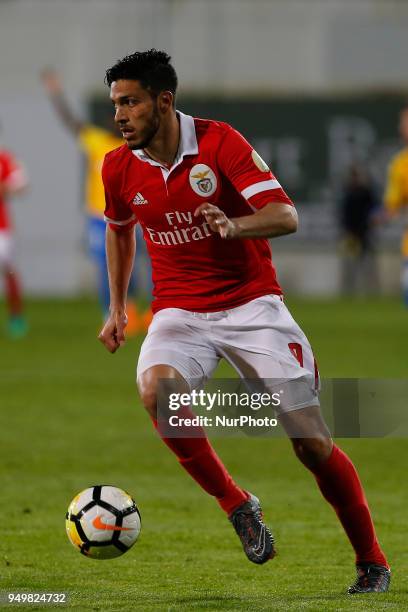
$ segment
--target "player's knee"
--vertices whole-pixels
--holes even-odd
[[[292,439],[293,448],[298,458],[304,465],[310,469],[312,469],[327,460],[331,453],[333,443],[332,442],[331,438],[321,436],[314,438],[304,438]]]
[[[157,390],[158,382],[157,377],[152,376],[152,373],[147,370],[140,375],[137,380],[137,385],[139,393],[143,406],[152,417],[156,419],[157,407]]]
[[[145,408],[153,418],[157,418],[157,406],[159,396],[164,400],[170,391],[186,392],[188,389],[184,380],[178,372],[172,367],[164,365],[156,365],[147,369],[138,376],[137,380],[137,384],[141,400]],[[166,381],[170,381],[168,388],[162,385]]]
[[[137,379],[137,385],[143,405],[152,417],[156,419],[157,413],[157,405],[158,399],[160,396],[162,400],[166,405],[162,405],[162,410],[168,407],[167,399],[170,393],[174,392],[181,393],[187,393],[189,388],[185,380],[176,369],[166,365],[155,365],[141,373]]]

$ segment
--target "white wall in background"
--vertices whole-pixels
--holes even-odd
[[[0,4],[0,72],[2,76],[2,87],[28,91],[35,88],[38,68],[52,63],[62,70],[75,96],[102,86],[104,71],[114,60],[132,51],[153,46],[167,49],[172,55],[185,89],[214,89],[227,92],[240,90],[289,91],[320,91],[366,87],[407,86],[406,59],[408,55],[408,3],[404,0],[3,0]]]

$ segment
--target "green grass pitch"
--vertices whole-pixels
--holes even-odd
[[[13,342],[0,337],[0,523],[0,590],[70,592],[69,608],[80,610],[161,610],[166,611],[197,610],[408,610],[407,465],[407,439],[346,440],[339,442],[360,469],[380,537],[394,571],[390,594],[351,599],[343,593],[354,577],[353,553],[330,507],[322,500],[311,476],[295,459],[286,440],[218,438],[214,444],[238,483],[259,495],[267,520],[272,525],[278,544],[278,557],[260,568],[247,562],[234,531],[212,498],[207,497],[185,474],[155,434],[139,402],[134,384],[136,360],[141,339],[132,339],[113,357],[95,340],[100,318],[95,304],[85,301],[34,301],[27,303],[31,331],[25,339]],[[324,301],[287,299],[288,305],[313,344],[323,376],[408,378],[408,312],[395,300]],[[92,484],[112,483],[132,492],[142,513],[142,535],[133,549],[121,558],[109,561],[88,560],[73,549],[65,534],[64,515],[72,496]]]

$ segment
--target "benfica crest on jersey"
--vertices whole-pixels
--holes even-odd
[[[204,177],[200,179],[197,183],[198,189],[206,194],[208,194],[211,190],[212,186],[212,182],[211,179],[207,178],[204,175]],[[202,173],[205,174],[207,173]]]
[[[211,168],[204,164],[197,164],[190,169],[189,179],[190,185],[195,193],[204,197],[212,195],[217,190],[217,179],[215,174]]]

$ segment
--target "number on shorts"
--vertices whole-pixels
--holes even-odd
[[[302,368],[303,366],[303,352],[301,344],[297,343],[289,343],[288,346],[293,355],[297,360],[299,363]]]
[[[319,371],[316,359],[314,357],[314,366],[315,384],[315,388],[317,391],[320,390],[320,378]]]

